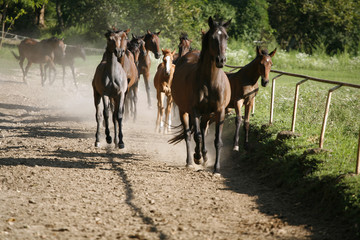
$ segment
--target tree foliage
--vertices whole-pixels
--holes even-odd
[[[154,31],[161,31],[162,42],[166,45],[176,46],[180,32],[187,32],[195,47],[199,47],[201,35],[200,30],[207,30],[207,19],[210,15],[233,20],[228,34],[233,39],[251,44],[255,41],[275,41],[285,49],[297,49],[309,53],[320,45],[324,45],[329,54],[344,51],[355,53],[359,51],[360,29],[360,0],[354,0],[216,0],[131,0],[104,0],[100,1],[86,0],[0,0],[0,4],[3,8],[5,3],[10,2],[9,11],[15,17],[21,8],[27,13],[15,21],[13,30],[24,35],[42,35],[46,34],[63,36],[68,41],[79,39],[86,42],[103,42],[103,33],[109,28],[114,26],[121,29],[130,28],[132,33],[142,36],[147,30]],[[46,27],[38,26],[35,20],[41,7],[45,9]]]

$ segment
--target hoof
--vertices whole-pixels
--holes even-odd
[[[121,149],[125,148],[125,147],[124,143],[119,143],[118,145],[119,149]]]
[[[221,174],[218,172],[214,172],[213,175],[213,177],[218,177],[216,178],[221,177]]]
[[[112,142],[112,138],[109,136],[107,137],[106,138],[106,142],[109,144],[113,143]]]
[[[190,169],[194,169],[196,167],[192,164],[186,164],[186,168]]]
[[[200,164],[201,162],[201,155],[199,154],[194,153],[193,158],[194,156],[194,161],[196,164]]]
[[[234,146],[233,149],[233,151],[239,151],[239,146]]]
[[[100,147],[100,142],[95,142],[95,147],[98,148]]]

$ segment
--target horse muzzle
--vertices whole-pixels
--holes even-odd
[[[261,77],[261,83],[262,87],[266,87],[268,85],[269,81],[270,80],[263,78],[265,77]]]
[[[162,54],[158,52],[154,54],[156,59],[159,59],[161,55]]]
[[[223,68],[226,62],[226,57],[224,56],[217,56],[215,60],[216,64],[216,67],[219,68]]]

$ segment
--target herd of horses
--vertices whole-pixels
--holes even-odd
[[[208,159],[205,138],[210,123],[215,123],[215,137],[214,144],[216,152],[214,168],[214,174],[220,174],[220,153],[223,145],[222,134],[226,113],[231,107],[236,111],[233,150],[239,151],[239,132],[242,119],[241,108],[245,106],[244,128],[245,132],[244,147],[248,148],[249,124],[250,113],[259,89],[257,80],[261,77],[261,84],[264,88],[269,82],[269,75],[276,49],[270,53],[266,50],[256,46],[256,57],[247,65],[234,73],[227,73],[223,71],[226,61],[226,52],[228,36],[226,29],[232,21],[217,21],[209,16],[208,21],[209,30],[202,33],[201,51],[191,49],[191,41],[186,34],[181,34],[177,53],[170,49],[160,49],[159,32],[155,33],[148,30],[146,34],[142,36],[132,35],[132,40],[127,40],[130,29],[124,30],[110,29],[105,34],[107,44],[103,57],[96,69],[92,82],[97,124],[95,146],[100,147],[100,126],[103,115],[107,144],[113,143],[109,128],[109,118],[111,112],[114,126],[114,143],[121,149],[125,147],[123,139],[122,122],[124,115],[132,115],[135,122],[137,114],[136,112],[138,84],[141,74],[144,78],[147,95],[148,106],[151,107],[150,86],[150,68],[151,64],[150,51],[158,59],[162,56],[162,61],[158,66],[153,80],[157,95],[157,117],[155,130],[167,132],[171,125],[171,110],[175,104],[178,109],[182,128],[169,142],[175,144],[183,140],[186,144],[186,166],[192,168],[196,164],[206,164]],[[73,68],[74,57],[81,57],[85,59],[85,55],[81,49],[68,51],[62,39],[51,38],[40,42],[30,39],[23,40],[18,47],[20,56],[14,55],[18,60],[23,73],[23,79],[25,83],[28,70],[32,63],[40,63],[42,85],[46,80],[46,68],[55,71],[54,63],[62,64],[63,70],[67,64],[72,69],[75,85],[77,85]],[[196,142],[195,151],[192,157],[190,146],[191,134]],[[27,57],[28,63],[24,71],[23,62]],[[165,95],[167,100],[166,109],[164,105]],[[101,101],[104,107],[101,114]]]

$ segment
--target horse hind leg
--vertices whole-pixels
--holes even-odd
[[[240,128],[242,119],[241,115],[242,99],[234,104],[235,106],[236,115],[235,118],[235,131],[233,139],[233,151],[239,151],[239,140]]]
[[[161,129],[163,126],[163,122],[162,120],[164,112],[164,108],[163,103],[165,95],[165,93],[163,92],[157,91],[157,99],[158,103],[157,104],[158,108],[157,115],[156,125],[155,132],[157,132],[161,133]]]
[[[148,72],[145,74],[143,74],[145,85],[147,95],[148,107],[149,108],[151,108],[151,104],[150,89],[149,81],[150,79],[150,73]]]
[[[95,146],[96,147],[100,147],[100,125],[102,118],[101,112],[100,110],[100,106],[101,98],[99,94],[94,90],[94,102],[96,110],[96,115],[95,115],[97,123],[97,128],[95,136],[96,137]]]
[[[30,67],[31,67],[32,63],[33,62],[28,61],[28,62],[23,73],[23,81],[27,84],[28,84],[26,78],[28,72]],[[21,66],[22,68],[22,65]]]
[[[167,134],[169,130],[170,132],[171,126],[171,111],[173,102],[172,99],[171,94],[167,96],[167,103],[165,119],[165,126],[164,133]]]
[[[195,149],[194,158],[194,162],[197,164],[201,164],[201,155],[200,151],[202,147],[202,143],[203,139],[200,128],[200,117],[195,114],[194,123],[194,131],[195,129],[194,136],[194,140],[196,144]]]
[[[109,145],[112,141],[112,139],[110,135],[109,124],[109,119],[110,103],[109,98],[107,96],[103,96],[103,105],[104,107],[103,112],[105,127],[106,141]]]
[[[206,132],[208,129],[209,119],[202,119],[201,122],[200,127],[202,138],[202,146],[201,150],[203,161],[203,166],[207,166],[206,165],[208,159],[207,155],[207,151],[205,142],[205,138]]]
[[[244,128],[245,132],[244,147],[245,150],[249,150],[249,132],[250,126],[249,121],[252,107],[253,103],[253,101],[252,101],[248,104],[250,105],[246,105],[245,112]]]

